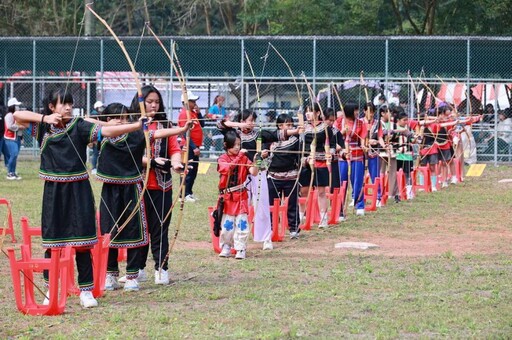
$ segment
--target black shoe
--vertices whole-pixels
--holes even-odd
[[[401,200],[398,195],[394,195],[396,196],[394,197],[395,203],[397,203],[401,202]]]

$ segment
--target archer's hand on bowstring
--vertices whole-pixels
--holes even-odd
[[[369,139],[369,145],[373,147],[374,146],[378,145],[379,141],[375,139]]]
[[[194,127],[194,125],[198,124],[200,123],[196,120],[190,120],[186,122],[185,123],[183,127],[182,126],[183,130],[182,132],[184,133],[188,131]]]
[[[257,165],[260,171],[261,170],[265,170],[268,168],[269,162],[270,151],[267,149],[263,149],[259,155],[259,162]]]
[[[262,159],[260,153],[256,153],[253,158],[253,162],[254,166],[251,166],[249,169],[249,173],[254,176],[257,176],[262,163]],[[241,149],[240,152],[241,153],[247,154],[247,150],[245,149]]]
[[[350,160],[350,154],[345,151],[347,150],[343,149],[340,151],[339,152],[339,159],[343,159],[342,160],[346,161]]]
[[[46,115],[43,119],[44,123],[52,125],[60,125],[62,121],[62,114],[58,113],[52,113],[54,114]]]
[[[332,160],[332,152],[330,151],[328,152],[326,152],[325,155],[325,159],[327,162],[331,162]]]
[[[229,128],[238,128],[242,130],[247,132],[253,130],[255,126],[255,123],[253,122],[239,122],[227,121],[227,120],[223,122],[223,125]]]
[[[263,157],[264,151],[267,151],[267,153],[264,155],[268,156],[268,151],[269,150],[265,150],[255,154],[253,158],[253,162],[256,166],[258,169],[262,169],[263,161],[263,159],[266,157]],[[242,152],[243,148],[240,152]]]
[[[152,158],[150,162],[151,162],[151,167],[155,169],[158,169],[165,173],[170,173],[172,169],[175,172],[180,174],[185,173],[184,168],[185,170],[184,164],[183,164],[179,161],[169,159],[161,157],[156,157],[158,158]],[[193,168],[190,166],[188,166],[188,170],[189,169]]]
[[[155,169],[158,169],[165,173],[169,173],[170,172],[172,167],[170,159],[162,158],[163,157],[158,157],[156,158],[152,158],[151,161],[151,167]],[[183,167],[180,163],[176,162],[179,164],[180,169],[181,171]]]

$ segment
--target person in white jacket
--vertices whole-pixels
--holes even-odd
[[[13,113],[18,110],[21,103],[14,97],[8,100],[8,111],[4,119],[5,128],[4,131],[4,141],[7,152],[6,160],[7,170],[7,180],[21,180],[21,177],[16,172],[17,160],[21,145],[21,142],[24,126],[17,124],[14,118]]]

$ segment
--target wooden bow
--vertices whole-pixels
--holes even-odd
[[[161,271],[164,264],[167,260],[172,252],[176,243],[183,220],[184,216],[185,192],[185,178],[189,163],[190,136],[191,134],[189,129],[186,134],[186,139],[184,147],[183,160],[182,158],[183,167],[182,178],[179,189],[180,195],[177,195],[171,207],[163,219],[164,222],[170,216],[178,199],[181,195],[177,224],[174,234],[169,245],[169,249],[159,267],[159,274]],[[191,120],[191,112],[188,100],[188,93],[182,67],[176,53],[176,44],[173,42],[172,49],[175,63],[169,53],[165,53],[170,57],[171,64],[172,64],[181,87],[183,100],[185,106],[187,119],[188,124]],[[161,46],[166,50],[161,42],[151,29],[150,31],[160,43]]]
[[[262,154],[262,130],[261,107],[261,100],[257,81],[256,76],[247,52],[248,51],[244,50],[244,55],[247,62],[254,82],[259,112],[258,116],[259,124],[259,128],[258,135],[256,141],[256,158],[258,158],[258,162],[261,163],[262,161],[261,152]],[[258,179],[257,186],[256,201],[254,204],[254,215],[256,216],[258,212],[259,202],[260,197],[261,193],[261,186],[263,174],[260,172],[258,172]],[[254,229],[254,219],[250,221],[251,231]],[[259,169],[261,164],[257,164]]]
[[[297,99],[298,99],[299,107],[297,112],[297,116],[299,127],[304,128],[304,118],[302,110],[303,110],[303,104],[302,97],[300,93],[299,87],[293,72],[289,64],[286,60],[273,44],[269,43],[269,44],[276,53],[285,64],[291,76],[296,89]],[[290,196],[293,193],[298,184],[300,178],[300,174],[302,170],[304,162],[302,160],[305,153],[305,149],[304,132],[301,132],[299,139],[299,143],[301,143],[301,151],[299,159],[299,167],[297,177],[295,182],[290,192]]]
[[[147,118],[145,107],[144,98],[142,94],[142,89],[138,74],[132,61],[123,43],[105,20],[92,9],[90,3],[85,6],[108,30],[121,49],[129,65],[136,84],[138,100],[140,108],[141,116],[143,118]],[[137,213],[140,209],[141,202],[144,196],[146,190],[149,177],[150,167],[150,161],[151,149],[149,133],[147,126],[143,123],[146,146],[146,156],[147,160],[146,169],[146,173],[143,182],[143,187],[138,199],[133,209],[124,222],[118,229],[118,234],[120,233]]]

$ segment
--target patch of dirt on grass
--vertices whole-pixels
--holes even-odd
[[[448,232],[412,237],[406,239],[386,237],[386,236],[365,235],[364,241],[371,242],[379,245],[379,248],[368,250],[363,252],[370,254],[389,256],[436,256],[447,253],[450,253],[457,256],[468,254],[486,254],[503,253],[512,254],[512,250],[510,246],[512,239],[512,234],[508,231],[485,231],[467,230],[462,233],[446,233]],[[345,240],[348,241],[361,241],[355,239]],[[346,250],[340,250],[341,253],[346,252]],[[357,250],[349,250],[353,252]]]
[[[447,230],[443,228],[437,228],[428,234],[411,234],[395,237],[387,235],[371,233],[363,233],[359,236],[340,237],[321,239],[314,237],[292,242],[288,240],[284,242],[274,243],[275,250],[287,255],[328,256],[335,256],[352,253],[378,255],[393,257],[411,257],[438,256],[444,254],[450,254],[457,256],[468,254],[512,254],[512,232],[503,228],[483,231],[459,228]],[[340,242],[368,242],[378,244],[378,248],[365,250],[353,249],[335,249],[334,245]],[[212,247],[210,242],[182,242],[178,247],[182,249],[203,249]],[[248,249],[257,252],[262,248],[260,244],[251,242]]]
[[[512,254],[512,232],[503,229],[490,231],[468,230],[449,230],[437,230],[428,235],[408,234],[403,237],[393,237],[386,235],[370,233],[362,233],[361,236],[339,237],[335,239],[325,239],[307,243],[307,245],[301,244],[296,247],[285,247],[287,252],[308,255],[320,255],[325,256],[329,254],[335,255],[352,254],[364,254],[379,255],[391,257],[413,257],[436,256],[444,254],[450,254],[457,256],[468,254]],[[340,242],[368,242],[378,244],[378,248],[365,250],[353,249],[334,249],[335,244]]]

